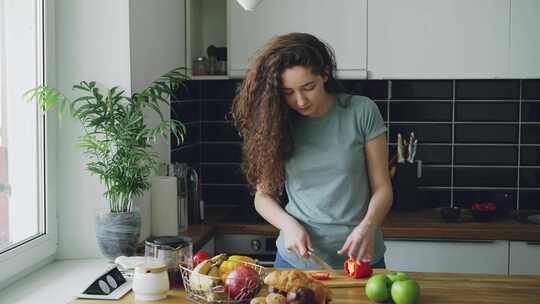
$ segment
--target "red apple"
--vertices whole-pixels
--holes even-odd
[[[248,266],[242,266],[231,271],[225,280],[224,286],[228,293],[231,299],[238,300],[246,300],[252,298],[259,293],[262,286],[260,278],[256,270]]]
[[[192,259],[193,267],[195,267],[200,263],[206,260],[210,259],[210,255],[207,252],[203,251],[199,251],[193,255]]]

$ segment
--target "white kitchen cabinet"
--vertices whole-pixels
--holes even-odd
[[[385,256],[386,263],[388,270],[399,271],[438,272],[451,272],[497,274],[508,274],[508,241],[464,241],[434,240],[386,240],[385,242],[387,249]]]
[[[510,76],[514,78],[540,78],[540,17],[540,1],[536,0],[521,0],[517,1],[511,1],[511,20],[510,51]]]
[[[510,253],[509,274],[517,274],[540,275],[540,242],[510,241]]]
[[[510,0],[449,0],[443,1],[421,0],[370,0],[368,7],[368,77],[376,79],[435,79],[491,78],[508,77],[509,72],[510,16]],[[539,21],[531,11],[530,20],[538,26]],[[523,39],[535,27],[530,27],[522,31]],[[530,60],[523,59],[523,64],[530,64]],[[536,48],[536,57],[540,53],[540,49]],[[540,62],[536,62],[536,71]]]
[[[186,0],[186,60],[187,68],[191,71],[193,63],[198,57],[207,57],[207,48],[211,45],[218,47],[227,47],[227,0]],[[201,76],[193,76],[193,79],[223,79],[228,78],[224,75],[205,75]]]
[[[291,32],[306,32],[314,35],[327,42],[334,49],[337,61],[338,77],[343,78],[366,78],[367,0],[265,0],[253,11],[244,11],[235,0],[229,0],[229,49],[230,71],[231,76],[242,77],[248,69],[250,57],[268,40],[272,37]]]

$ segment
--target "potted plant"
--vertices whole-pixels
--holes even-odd
[[[177,68],[162,76],[141,92],[134,93],[130,96],[116,86],[106,90],[104,94],[94,81],[90,82],[82,81],[72,87],[80,93],[74,100],[68,99],[62,92],[50,86],[38,86],[26,92],[25,97],[29,100],[36,99],[43,112],[57,108],[60,119],[68,106],[70,115],[81,123],[84,133],[79,137],[77,144],[90,159],[85,168],[97,176],[106,188],[104,195],[109,205],[109,212],[96,215],[96,236],[102,252],[110,261],[121,255],[131,256],[135,254],[135,250],[140,233],[141,220],[139,212],[133,207],[133,199],[140,196],[151,187],[150,179],[159,162],[157,154],[151,150],[151,144],[158,137],[168,137],[169,133],[177,138],[178,142],[183,142],[186,127],[179,121],[174,119],[166,120],[158,106],[163,103],[168,104],[168,99],[183,83],[187,78],[184,68]],[[147,112],[158,114],[160,118],[159,124],[155,126],[147,126],[144,117]]]

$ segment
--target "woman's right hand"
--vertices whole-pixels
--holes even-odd
[[[310,238],[307,232],[302,225],[292,218],[282,231],[284,234],[284,244],[286,249],[293,252],[299,256],[305,258],[309,257],[310,253],[314,251],[311,242]]]

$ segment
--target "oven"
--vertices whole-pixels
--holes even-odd
[[[275,242],[276,243],[277,236],[246,234],[221,234],[216,237],[215,244],[215,249],[217,253],[226,253],[230,255],[244,255],[249,256],[257,260],[259,264],[265,267],[273,267],[277,250]]]

